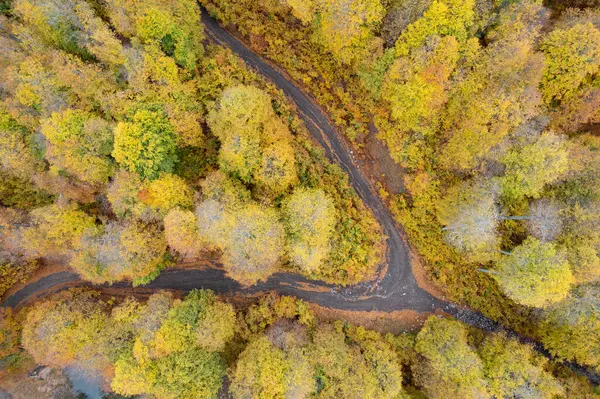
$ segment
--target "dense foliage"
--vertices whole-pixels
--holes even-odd
[[[359,149],[369,142],[376,126],[378,137],[387,144],[391,157],[407,172],[399,178],[405,190],[391,197],[390,207],[424,260],[429,275],[449,295],[522,332],[544,338],[558,355],[572,360],[576,355],[558,347],[571,334],[578,336],[578,328],[591,328],[599,310],[590,306],[583,316],[577,309],[582,293],[595,289],[600,265],[598,150],[600,39],[600,15],[597,1],[570,2],[527,0],[496,1],[412,0],[360,1],[292,1],[204,0],[207,9],[225,23],[233,24],[255,50],[280,63],[296,80],[305,84]],[[580,357],[586,351],[592,360],[600,346],[585,339],[585,350],[576,351]],[[329,15],[337,15],[338,24],[327,25]],[[345,34],[347,48],[334,45]],[[577,319],[561,320],[567,315],[580,314]],[[356,15],[344,18],[349,9]],[[595,359],[585,363],[597,366]]]
[[[223,378],[228,373],[230,384],[227,389],[233,398],[387,398],[447,398],[450,393],[455,397],[533,397],[538,398],[581,397],[591,394],[590,387],[549,362],[531,348],[502,333],[484,334],[455,320],[430,317],[418,333],[384,334],[339,321],[331,323],[318,320],[305,302],[290,297],[264,296],[256,303],[238,309],[216,297],[212,292],[195,290],[180,299],[167,292],[156,293],[143,300],[130,297],[104,299],[95,291],[71,290],[54,296],[15,316],[9,312],[0,313],[0,356],[18,352],[19,342],[35,361],[56,367],[68,367],[101,379],[114,393],[127,396],[148,394],[158,398],[213,398],[224,393]]]
[[[250,285],[283,268],[338,284],[356,283],[373,272],[383,253],[379,227],[348,184],[347,177],[315,148],[284,96],[248,70],[227,51],[206,45],[195,0],[159,1],[14,0],[0,3],[0,186],[1,222],[0,293],[26,278],[47,262],[66,262],[85,279],[98,283],[129,279],[136,285],[145,284],[174,262],[218,250],[228,275]],[[595,0],[572,1],[577,10],[551,0],[552,10],[537,0],[202,0],[208,11],[237,29],[254,48],[278,62],[314,94],[359,149],[374,131],[406,174],[400,178],[406,191],[392,195],[390,206],[424,260],[429,275],[452,299],[461,300],[491,317],[538,338],[556,356],[600,369],[598,282],[600,271],[599,111],[600,107],[600,14]],[[158,397],[215,397],[229,364],[234,397],[397,397],[404,395],[401,378],[431,397],[569,396],[572,386],[559,384],[532,350],[501,334],[482,338],[455,321],[430,319],[410,344],[403,338],[380,335],[339,323],[332,325],[315,324],[302,303],[280,298],[251,308],[242,316],[208,292],[194,292],[182,301],[160,293],[141,304],[132,299],[114,305],[87,293],[73,293],[35,307],[26,320],[21,341],[36,361],[59,366],[73,365],[106,375],[114,391],[124,395],[149,394]],[[9,313],[2,320],[0,340],[3,355],[17,350],[16,322]]]
[[[350,187],[339,168],[330,164],[307,138],[307,133],[285,98],[225,50],[206,45],[196,1],[84,1],[16,0],[7,4],[0,17],[0,69],[3,79],[0,95],[0,202],[3,206],[2,241],[6,242],[0,263],[4,289],[28,276],[43,262],[69,263],[83,278],[98,283],[130,279],[136,285],[147,283],[176,261],[201,257],[208,251],[221,251],[227,274],[245,284],[252,284],[283,268],[339,284],[356,283],[373,273],[383,254],[380,228]],[[323,209],[315,209],[312,219],[305,219],[301,230],[293,225],[309,201],[319,201]],[[363,6],[357,11],[365,20],[365,29],[382,10]],[[358,42],[362,32],[348,32]]]

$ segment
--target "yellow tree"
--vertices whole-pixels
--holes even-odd
[[[508,25],[501,25],[488,35],[492,41],[486,48],[475,55],[467,68],[463,69],[456,85],[451,92],[442,126],[444,133],[443,142],[439,156],[439,161],[442,167],[455,170],[470,170],[488,156],[490,150],[497,145],[515,128],[539,113],[542,100],[538,88],[544,67],[544,60],[541,54],[534,52],[535,41],[546,18],[540,4],[513,4],[507,8],[500,17],[500,21]]]
[[[178,207],[186,209],[192,207],[193,196],[193,192],[188,186],[184,180],[178,176],[171,174],[162,174],[159,178],[146,184],[144,188],[139,192],[138,196],[143,203],[149,206],[160,214],[164,216],[172,209]]]
[[[197,225],[197,221],[194,213],[188,210],[184,210],[175,208],[170,210],[164,219],[165,235],[166,241],[169,247],[179,253],[185,258],[191,258],[196,257],[199,253],[206,245],[199,235]]]
[[[111,205],[113,212],[120,218],[131,216],[138,216],[142,213],[144,206],[141,202],[138,196],[139,191],[142,189],[143,183],[137,173],[130,172],[123,170],[119,170],[113,178],[111,183],[107,187],[107,197]]]
[[[415,343],[415,351],[423,359],[413,365],[413,372],[416,377],[417,383],[430,398],[465,397],[490,398],[485,380],[482,362],[475,351],[469,344],[467,329],[458,321],[431,316],[427,320],[417,335]]]
[[[297,182],[297,177],[295,163],[295,157],[293,148],[287,140],[279,140],[263,149],[261,163],[254,173],[254,178],[257,183],[276,195],[281,193]]]
[[[204,53],[202,42],[204,38],[203,30],[200,24],[200,10],[197,3],[192,0],[186,0],[174,2],[166,2],[158,0],[139,2],[123,0],[110,0],[103,3],[105,11],[111,23],[119,33],[126,37],[137,36],[145,44],[157,44],[163,53],[173,57],[177,64],[193,74]]]
[[[235,312],[231,305],[219,301],[212,291],[204,290],[192,290],[183,301],[176,300],[167,315],[157,332],[153,344],[156,355],[161,356],[183,351],[189,348],[198,347],[212,351],[222,351],[227,343],[233,338],[235,330]]]
[[[496,280],[506,295],[517,302],[527,306],[544,307],[565,299],[574,281],[570,266],[563,253],[559,251],[553,243],[544,243],[530,236],[523,243],[510,253],[505,255],[497,264]]]
[[[182,300],[173,300],[171,295],[164,293],[153,295],[145,305],[135,312],[133,321],[135,338],[132,347],[127,351],[122,353],[115,362],[115,372],[110,387],[119,394],[127,395],[150,394],[159,398],[215,398],[226,370],[224,362],[219,352],[234,335],[235,314],[231,305],[220,302],[211,291],[193,290]]]
[[[447,243],[451,245],[463,254],[470,262],[484,262],[494,259],[498,256],[500,247],[500,238],[497,228],[502,218],[498,203],[498,185],[475,181],[476,182],[464,182],[448,189],[444,197],[436,203],[438,221],[444,225],[443,229]]]
[[[54,112],[50,118],[42,121],[41,132],[49,142],[45,155],[51,164],[64,169],[81,180],[94,184],[106,183],[113,172],[114,164],[110,157],[113,147],[113,137],[111,125],[104,120],[86,112],[73,109],[68,109],[62,112]]]
[[[27,57],[18,67],[14,96],[16,101],[31,112],[40,115],[49,116],[52,112],[60,110],[66,106],[71,99],[69,90],[67,90],[67,86],[60,82],[56,75],[48,65],[48,60],[41,53],[36,53]]]
[[[551,399],[565,394],[565,390],[557,379],[544,369],[547,360],[533,350],[531,346],[523,344],[513,338],[508,338],[505,334],[497,333],[486,337],[478,350],[483,363],[485,377],[489,383],[489,391],[495,397],[526,397],[533,392],[538,398]]]
[[[233,219],[227,232],[226,243],[223,249],[223,262],[226,272],[237,280],[244,284],[253,284],[260,280],[266,280],[278,267],[284,249],[284,229],[279,221],[276,211],[272,209],[266,209],[254,204],[248,204],[233,215]]]
[[[322,383],[319,394],[323,398],[374,399],[381,398],[392,399],[401,394],[401,385],[397,383],[401,377],[400,365],[395,361],[391,348],[380,340],[376,342],[360,332],[355,337],[359,342],[355,342],[343,332],[340,324],[334,325],[321,325],[315,330],[308,354],[311,363],[315,369],[315,374]]]
[[[251,199],[250,193],[243,184],[236,180],[231,179],[225,174],[219,170],[217,170],[209,174],[201,184],[202,197],[207,200],[213,200],[218,202],[228,209],[234,209],[247,202]]]
[[[503,195],[509,199],[518,199],[525,196],[535,198],[540,198],[545,185],[559,180],[568,171],[569,161],[567,145],[563,137],[550,133],[544,133],[535,143],[525,146],[519,150],[512,150],[504,157],[503,162],[506,166],[505,174],[503,178]]]
[[[12,310],[9,307],[0,309],[0,357],[5,358],[10,355],[18,352],[19,348],[19,343],[21,324]]]
[[[374,37],[373,31],[380,23],[384,14],[384,9],[379,0],[344,0],[340,1],[330,0],[317,0],[318,14],[315,34],[318,41],[340,61],[345,64],[350,64],[356,59],[362,58],[365,50]]]
[[[80,22],[75,11],[77,4],[77,0],[68,0],[64,2],[50,2],[43,0],[20,0],[15,2],[13,7],[14,11],[25,23],[24,29],[28,30],[43,40],[45,44],[54,46],[87,59],[92,57],[83,46],[83,35]]]
[[[38,151],[34,143],[33,136],[29,130],[19,124],[11,117],[0,108],[0,165],[12,175],[25,179],[29,179],[35,174],[43,170],[43,165],[40,158],[37,153]]]
[[[541,48],[546,56],[547,64],[541,86],[545,102],[550,105],[554,102],[567,101],[579,91],[589,77],[597,73],[600,67],[600,31],[590,23],[585,24],[577,24],[569,29],[556,29],[544,38]]]
[[[66,292],[56,298],[38,304],[29,311],[23,325],[22,340],[23,346],[34,358],[39,363],[61,367],[65,367],[79,360],[85,360],[87,355],[100,340],[100,335],[107,322],[103,304],[93,298],[91,292]]]
[[[315,0],[281,0],[282,2],[290,7],[293,15],[297,18],[305,25],[310,24],[313,20],[315,16],[316,6]]]
[[[539,328],[544,346],[554,355],[564,359],[593,367],[597,369],[600,365],[600,315],[598,311],[600,303],[597,287],[588,285],[577,289],[567,300],[554,304],[545,312],[543,321]]]
[[[28,252],[36,256],[48,256],[64,254],[79,247],[81,239],[86,233],[94,234],[97,230],[95,223],[95,219],[79,209],[75,203],[65,205],[59,204],[55,204],[40,208],[35,209],[31,212],[32,220],[32,224],[23,228],[23,248]]]
[[[286,392],[285,377],[291,366],[286,360],[283,351],[272,344],[267,337],[263,336],[251,342],[240,355],[234,372],[232,376],[232,380],[231,391],[234,398],[239,399],[251,397],[270,399],[281,398],[285,397]]]
[[[209,114],[208,121],[212,131],[221,140],[221,148],[219,152],[219,162],[221,169],[240,178],[243,182],[250,183],[255,175],[260,183],[277,192],[286,188],[296,179],[293,150],[288,143],[291,138],[290,132],[273,111],[269,95],[261,90],[251,86],[235,86],[224,91],[221,97],[218,109]]]
[[[474,12],[475,0],[437,0],[432,2],[421,18],[410,24],[404,32],[399,36],[395,47],[397,56],[405,56],[409,54],[412,49],[417,48],[424,44],[428,37],[435,36],[454,36],[458,41],[462,42],[467,39],[468,28],[473,24],[475,14]]]
[[[117,39],[107,25],[95,12],[93,8],[84,1],[76,0],[68,0],[64,2],[53,2],[33,0],[20,0],[15,3],[14,9],[26,25],[20,28],[18,33],[27,40],[32,40],[27,37],[27,33],[31,32],[45,43],[77,55],[87,60],[96,57],[100,60],[109,64],[122,64],[126,61],[122,43]]]
[[[282,207],[287,235],[287,249],[291,262],[305,271],[310,273],[319,270],[329,254],[331,245],[330,241],[337,221],[333,200],[320,189],[313,189],[297,188],[291,196],[286,199]]]
[[[419,148],[425,146],[428,140],[437,132],[441,119],[441,111],[447,100],[447,91],[450,76],[454,69],[459,58],[459,44],[453,36],[443,37],[433,36],[422,46],[413,50],[409,56],[400,57],[392,64],[385,77],[381,95],[384,100],[389,102],[391,107],[391,116],[395,123],[393,127],[382,132],[394,159],[404,165],[413,165],[419,162],[424,153]]]
[[[138,285],[146,283],[157,277],[164,261],[163,256],[166,249],[166,242],[162,231],[155,224],[132,221],[124,223],[111,223],[105,226],[103,233],[92,235],[88,235],[81,240],[81,244],[71,260],[71,266],[85,279],[96,283],[113,282],[125,279],[133,279],[133,285]]]

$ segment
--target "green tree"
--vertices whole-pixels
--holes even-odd
[[[312,189],[298,188],[285,201],[282,207],[287,235],[287,245],[288,255],[293,263],[305,271],[310,272],[316,271],[322,267],[330,252],[331,240],[337,220],[335,207],[332,199],[320,189]]]
[[[415,343],[415,351],[422,358],[413,365],[413,372],[418,384],[430,398],[463,397],[472,397],[485,398],[490,396],[487,390],[487,383],[485,379],[482,361],[468,342],[468,336],[467,329],[458,321],[431,316],[427,320],[417,335]]]
[[[574,281],[570,266],[563,253],[559,251],[553,243],[544,243],[534,238],[529,237],[511,253],[503,256],[497,265],[498,274],[496,278],[500,286],[507,296],[519,303],[527,306],[544,307],[552,303],[563,300],[567,295]]]
[[[556,181],[568,171],[569,163],[567,146],[565,140],[560,136],[545,132],[535,143],[525,146],[519,150],[512,150],[504,157],[503,162],[506,166],[505,174],[503,178],[503,193],[508,199],[515,200],[526,196],[534,198],[539,198],[545,185]]]
[[[175,138],[173,127],[166,117],[165,111],[141,108],[132,112],[125,122],[119,122],[114,132],[114,150],[112,154],[116,161],[127,170],[138,173],[142,179],[157,179],[161,173],[171,173],[177,160]]]

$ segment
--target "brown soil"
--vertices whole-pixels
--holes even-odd
[[[415,332],[419,330],[426,319],[434,313],[421,313],[411,310],[406,310],[389,312],[373,311],[364,312],[356,311],[348,311],[323,307],[313,303],[309,303],[310,308],[314,311],[319,320],[328,321],[343,320],[355,325],[359,325],[369,329],[378,331],[384,333],[390,333],[397,334],[403,332]]]
[[[364,156],[367,158],[366,167],[371,178],[383,185],[386,190],[389,194],[393,195],[405,192],[404,182],[403,178],[406,171],[394,161],[390,155],[388,147],[378,137],[378,132],[372,121],[368,124],[370,133],[364,139]]]
[[[415,278],[419,287],[423,289],[439,299],[445,301],[449,301],[445,293],[428,278],[427,273],[421,261],[421,258],[415,252],[413,248],[406,244],[410,248],[409,255],[411,262],[412,271]],[[404,234],[402,236],[405,241],[406,241]]]

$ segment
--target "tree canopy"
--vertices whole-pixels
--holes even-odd
[[[163,111],[150,109],[137,109],[123,122],[117,124],[114,135],[115,147],[112,154],[117,162],[126,170],[137,173],[143,179],[157,179],[161,173],[171,173],[177,160],[175,152],[175,137],[173,127]]]
[[[528,238],[510,254],[504,255],[498,263],[498,272],[497,279],[500,286],[509,297],[518,302],[530,306],[543,307],[555,302],[565,299],[574,281],[570,266],[563,253],[558,250],[554,244],[541,242],[534,238]]]

